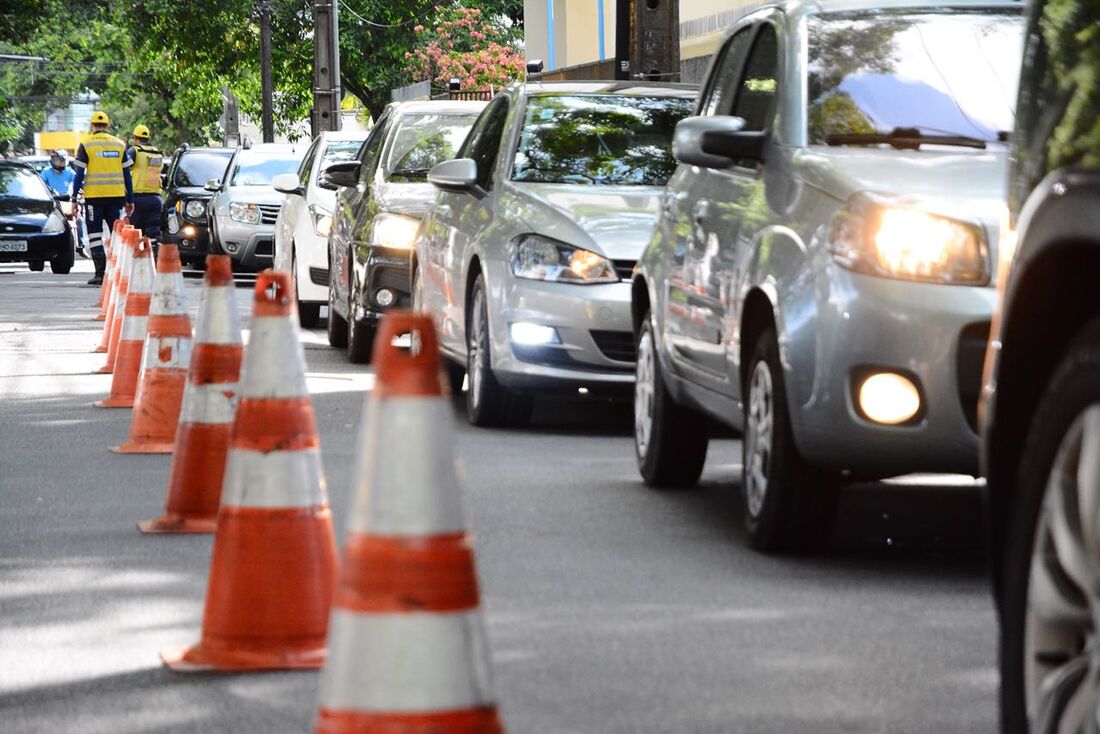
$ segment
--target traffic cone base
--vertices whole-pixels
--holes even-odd
[[[325,660],[329,606],[335,579],[317,570],[335,569],[336,559],[330,509],[325,504],[308,507],[222,507],[217,526],[201,641],[182,653],[162,652],[163,663],[175,670],[211,670],[235,671],[287,668],[320,668]],[[317,593],[302,594],[301,589],[310,589]]]
[[[139,523],[138,528],[144,533],[212,533],[215,529],[231,431],[231,422],[227,421],[222,423],[194,423],[178,433],[174,451],[176,457],[184,457],[182,466],[177,467],[173,458],[172,477],[164,515],[155,519]],[[226,410],[232,419],[232,403]],[[208,387],[188,385],[187,392],[197,387]],[[226,402],[232,401],[232,396],[223,396]],[[182,424],[188,416],[181,416]],[[185,391],[185,406],[188,399]]]
[[[320,734],[499,734],[503,729],[495,708],[487,707],[473,710],[427,714],[369,713],[354,711],[322,711],[315,731]]]

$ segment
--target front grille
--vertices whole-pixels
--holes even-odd
[[[320,286],[328,286],[329,282],[329,270],[325,268],[310,267],[309,270],[310,279],[313,284]]]
[[[591,330],[590,333],[597,347],[608,359],[625,362],[634,362],[636,358],[636,349],[632,332],[603,330]]]
[[[257,240],[255,252],[255,256],[273,257],[274,253],[274,249],[273,240],[267,239]]]
[[[956,359],[956,379],[959,400],[966,419],[972,430],[977,432],[977,412],[982,380],[983,366],[987,344],[990,336],[991,326],[990,322],[978,322],[965,326],[959,336]]]
[[[14,235],[18,233],[40,233],[44,225],[40,224],[35,225],[16,223],[7,223],[0,226],[0,237],[10,235]]]
[[[274,224],[280,211],[281,205],[260,204],[258,207],[261,213],[261,224]]]
[[[616,272],[620,279],[627,281],[631,280],[636,263],[636,260],[626,260],[618,259],[612,261]]]

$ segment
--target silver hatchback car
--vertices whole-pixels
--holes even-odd
[[[681,164],[668,185],[657,229],[633,279],[633,312],[638,354],[635,412],[635,452],[647,484],[690,484],[698,479],[706,456],[709,417],[743,432],[743,487],[750,544],[761,549],[787,549],[822,539],[829,532],[840,479],[924,472],[978,473],[977,403],[995,293],[991,283],[1006,179],[1006,131],[1012,128],[1023,21],[1020,2],[849,0],[828,3],[788,1],[750,13],[732,29],[714,59],[694,116],[677,126],[673,151]]]
[[[629,278],[653,231],[660,194],[676,165],[670,149],[675,125],[690,113],[697,89],[688,85],[627,82],[554,82],[511,85],[490,102],[470,132],[457,159],[438,164],[427,177],[441,191],[423,223],[416,246],[413,294],[414,305],[434,314],[455,378],[468,369],[467,415],[475,426],[522,422],[529,413],[532,393],[553,390],[630,391],[634,369]]]

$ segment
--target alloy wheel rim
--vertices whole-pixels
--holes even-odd
[[[749,399],[749,414],[746,421],[744,466],[745,488],[748,511],[752,517],[758,517],[763,507],[768,487],[768,478],[772,454],[772,441],[774,425],[774,389],[770,369],[765,361],[761,360],[756,364],[750,380]]]
[[[1094,404],[1081,413],[1063,437],[1051,468],[1037,520],[1030,566],[1024,630],[1024,675],[1026,704],[1032,731],[1041,734],[1065,731],[1100,733],[1100,622],[1100,404]]]
[[[644,328],[639,339],[637,354],[634,400],[634,412],[635,442],[639,456],[646,457],[652,433],[654,396],[655,392],[655,370],[653,362],[654,358],[651,336],[648,329]]]
[[[482,352],[481,344],[484,326],[483,299],[483,294],[480,289],[474,294],[472,327],[469,342],[469,394],[472,405],[477,408],[480,402],[480,393],[483,377]]]

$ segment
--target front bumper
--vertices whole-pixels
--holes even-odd
[[[634,347],[631,316],[631,288],[628,282],[585,285],[546,282],[516,278],[504,261],[487,261],[485,265],[489,294],[489,314],[493,373],[502,384],[520,390],[567,390],[584,387],[613,392],[629,392],[634,382]],[[511,323],[523,322],[554,327],[561,343],[541,345],[523,345],[511,343]]]
[[[73,246],[72,234],[67,225],[64,231],[52,234],[32,233],[15,233],[0,235],[0,247],[6,247],[23,246],[17,243],[25,243],[25,248],[17,251],[7,250],[0,250],[0,262],[16,262],[43,261],[56,258]]]
[[[241,269],[258,271],[272,267],[274,258],[274,224],[254,225],[235,221],[226,216],[218,218],[217,227],[218,237],[222,250],[234,260],[235,265]]]
[[[924,284],[859,275],[831,265],[827,270],[828,288],[818,291],[818,324],[788,324],[784,349],[794,434],[801,454],[815,464],[850,470],[859,475],[888,476],[918,472],[978,473],[979,444],[976,417],[982,366],[995,296],[994,288]],[[857,386],[868,373],[880,371],[899,372],[916,382],[921,396],[922,410],[911,423],[900,427],[874,424],[857,409]]]
[[[210,241],[209,228],[206,223],[196,223],[185,218],[177,221],[176,231],[171,231],[171,219],[162,229],[160,238],[163,243],[177,245],[182,257],[192,259],[205,259],[206,255],[210,253],[209,246]]]
[[[411,277],[411,250],[374,247],[362,247],[356,251],[356,263],[357,275],[360,279],[360,286],[355,304],[355,319],[362,321],[378,321],[388,310],[411,307],[410,281]],[[390,305],[384,306],[379,303],[379,295],[384,289],[392,293],[394,300]]]

